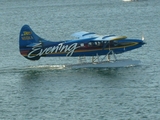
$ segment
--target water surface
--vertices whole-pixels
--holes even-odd
[[[160,101],[160,81],[159,83],[160,76],[159,74],[160,70],[159,65],[160,47],[159,49],[160,13],[159,0],[140,0],[136,2],[124,2],[120,0],[100,0],[102,1],[90,0],[87,1],[83,0],[79,1],[69,0],[65,1],[61,0],[33,1],[24,1],[18,0],[12,1],[1,0],[0,5],[0,12],[1,20],[0,33],[1,39],[0,50],[0,69],[0,119],[4,120],[9,119],[15,119],[20,120],[24,119],[45,120],[51,119],[58,120],[67,119],[77,120],[75,119],[104,120],[108,120],[112,119],[121,120],[133,120],[137,119],[144,120],[156,120],[160,119],[160,109],[159,105]],[[77,58],[42,58],[38,61],[29,61],[20,55],[18,43],[20,29],[24,24],[28,24],[38,35],[46,39],[55,41],[67,39],[72,39],[71,34],[78,31],[91,31],[101,34],[108,34],[125,35],[131,38],[141,38],[142,34],[143,34],[147,43],[142,48],[116,56],[119,58],[131,58],[137,60],[141,60],[142,64],[139,66],[126,68],[98,69],[76,69],[60,68],[54,65],[62,65],[66,63],[68,64],[77,62]]]

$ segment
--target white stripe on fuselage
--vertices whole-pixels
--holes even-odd
[[[35,47],[31,49],[33,50],[30,52],[29,51],[28,58],[33,58],[39,56],[46,55],[59,52],[62,53],[63,52],[67,52],[66,56],[72,56],[72,55],[76,49],[80,47],[79,45],[78,47],[78,43],[74,43],[70,45],[65,45],[62,43],[58,44],[57,46],[53,46],[42,49],[43,48],[39,48]],[[37,52],[39,53],[36,53]]]

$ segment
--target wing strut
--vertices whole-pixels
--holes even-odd
[[[109,61],[107,62],[113,61],[117,61],[116,55],[115,54],[113,50],[111,50],[104,56],[102,57],[104,58],[100,57],[97,53],[96,56],[92,56],[91,62],[92,64],[96,64],[102,62]],[[81,64],[88,63],[86,57],[84,56],[80,56],[79,59],[79,63]],[[110,55],[111,56],[112,55],[114,59],[112,61],[111,59]]]
[[[103,62],[106,57],[108,62],[109,61],[111,60],[110,54],[111,56],[112,54],[114,59],[116,62],[117,58],[113,50],[111,50],[102,58],[101,62],[102,60]]]
[[[85,56],[80,56],[79,59],[79,63],[84,64],[82,63],[86,63],[86,61],[87,61]]]

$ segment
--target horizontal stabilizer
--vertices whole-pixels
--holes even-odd
[[[42,47],[42,43],[33,43],[28,45],[26,46],[28,47]]]

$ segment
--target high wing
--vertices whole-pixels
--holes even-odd
[[[110,35],[97,35],[96,33],[92,32],[80,31],[82,32],[77,32],[71,35],[75,37],[76,37],[81,40],[81,39],[85,39],[89,38],[93,40],[90,41],[108,41],[117,40],[126,39],[127,37],[126,36],[122,36]]]
[[[80,31],[82,32],[77,32],[71,35],[72,36],[77,37],[79,39],[94,38],[100,36],[96,34],[97,33],[92,32]]]
[[[110,41],[117,40],[126,39],[128,37],[124,36],[117,36],[113,35],[109,35],[107,36],[101,36],[95,39],[95,41]]]
[[[97,37],[93,37],[91,38],[85,38],[74,40],[68,40],[63,42],[64,46],[66,44],[79,43],[86,43],[91,41],[95,41],[93,40]]]

